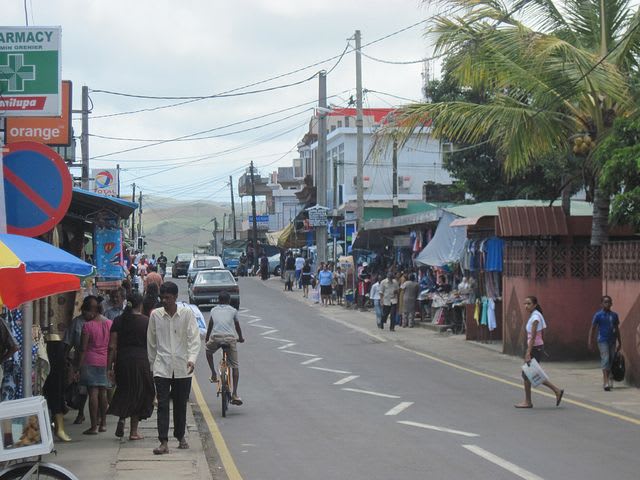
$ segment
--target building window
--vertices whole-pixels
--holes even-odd
[[[334,131],[336,128],[336,126],[334,125],[332,125],[330,131]]]
[[[349,127],[349,118],[347,115],[345,118],[345,127]]]
[[[342,127],[342,121],[338,120],[340,121],[337,121],[337,127],[340,128]]]

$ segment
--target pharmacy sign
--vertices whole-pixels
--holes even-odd
[[[61,116],[61,76],[60,47],[61,27],[0,27],[0,116]]]

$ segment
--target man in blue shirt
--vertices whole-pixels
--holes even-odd
[[[597,329],[598,333],[597,343],[601,360],[601,366],[603,373],[603,387],[605,391],[610,391],[613,386],[613,381],[610,375],[612,361],[615,352],[620,350],[621,346],[621,340],[619,326],[619,319],[617,313],[611,311],[612,301],[611,296],[602,296],[602,308],[594,315],[589,333],[588,344],[589,349],[593,350],[593,341]]]
[[[322,270],[318,274],[318,278],[320,286],[320,290],[322,305],[326,307],[329,303],[332,293],[332,286],[333,274],[328,268],[328,264],[325,264]]]

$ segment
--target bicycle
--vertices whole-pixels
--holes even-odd
[[[229,344],[221,345],[222,353],[222,357],[219,366],[217,396],[221,398],[222,416],[226,417],[228,406],[231,401],[232,396],[231,373],[231,368],[228,359]]]
[[[38,456],[37,460],[21,461],[15,464],[11,465],[0,471],[0,480],[25,480],[38,479],[45,480],[49,479],[54,480],[79,480],[75,475],[61,466],[51,463],[45,463],[41,462],[42,456]],[[55,449],[51,452],[55,453]]]

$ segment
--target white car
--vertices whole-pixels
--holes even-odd
[[[197,255],[192,258],[187,271],[187,280],[188,284],[192,283],[196,275],[199,271],[206,270],[225,269],[222,258],[220,256],[206,255]]]

